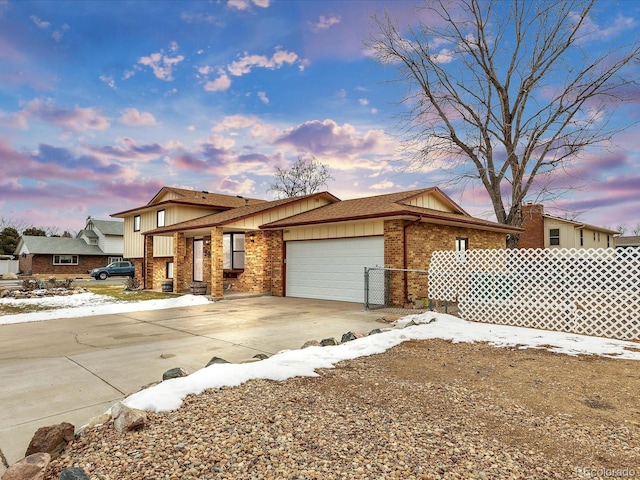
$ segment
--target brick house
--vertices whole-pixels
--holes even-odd
[[[19,271],[24,274],[61,275],[77,275],[89,273],[93,268],[102,267],[113,261],[122,259],[123,251],[123,222],[110,220],[98,220],[88,217],[85,227],[73,238],[64,237],[22,236],[17,246],[14,254],[19,260]]]
[[[611,248],[615,247],[614,236],[619,232],[608,229],[545,214],[543,205],[530,203],[522,206],[523,226],[524,231],[520,235],[519,248]]]
[[[379,265],[396,268],[427,269],[431,252],[439,249],[504,248],[506,234],[520,232],[520,229],[472,217],[436,187],[343,201],[327,192],[272,201],[250,199],[164,187],[147,205],[112,215],[125,220],[125,256],[135,262],[146,289],[157,288],[170,277],[177,292],[187,291],[193,282],[202,282],[213,297],[222,297],[226,288],[244,292],[269,293],[273,295],[361,302],[363,298],[363,267]],[[411,292],[411,286],[398,284],[392,287],[391,298],[400,305],[408,295],[426,296],[426,292]]]

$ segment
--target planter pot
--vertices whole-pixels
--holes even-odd
[[[161,282],[163,283],[161,284],[162,288],[162,292],[173,292],[173,281],[171,280],[166,280]]]
[[[207,291],[207,284],[202,282],[195,282],[190,284],[190,293],[191,293],[195,295],[206,295]]]

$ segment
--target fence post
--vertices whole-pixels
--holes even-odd
[[[369,310],[369,269],[368,267],[364,267],[364,302],[365,310]]]

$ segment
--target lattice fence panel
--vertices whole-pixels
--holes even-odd
[[[498,250],[438,251],[433,253],[429,269],[429,297],[435,300],[457,301],[461,317],[467,320],[553,330],[628,340],[640,340],[640,248],[633,247],[622,249],[516,249]]]

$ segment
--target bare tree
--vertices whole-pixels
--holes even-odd
[[[0,230],[7,228],[13,228],[18,232],[22,232],[26,229],[30,227],[30,226],[24,219],[18,218],[0,217]]]
[[[627,226],[623,224],[619,224],[615,229],[619,234],[623,236],[626,232],[627,230]]]
[[[275,192],[279,198],[285,198],[308,194],[317,193],[322,186],[327,186],[327,182],[333,178],[328,171],[328,167],[314,158],[305,158],[301,156],[288,170],[276,166],[276,173],[274,176],[274,182],[270,186],[270,190]]]
[[[488,193],[497,219],[502,224],[522,226],[521,205],[529,193],[542,197],[553,191],[552,174],[576,159],[585,148],[608,141],[617,130],[607,122],[612,106],[624,100],[635,80],[624,78],[625,69],[639,56],[638,43],[608,49],[603,53],[591,17],[598,0],[455,0],[433,0],[427,2],[422,12],[428,20],[404,34],[389,15],[375,20],[379,29],[377,36],[370,43],[380,61],[397,67],[400,81],[407,83],[408,91],[403,100],[409,107],[406,123],[407,145],[414,153],[413,162],[443,169],[453,174],[454,181],[480,181]],[[508,243],[511,248],[518,245],[519,235],[512,235]]]

